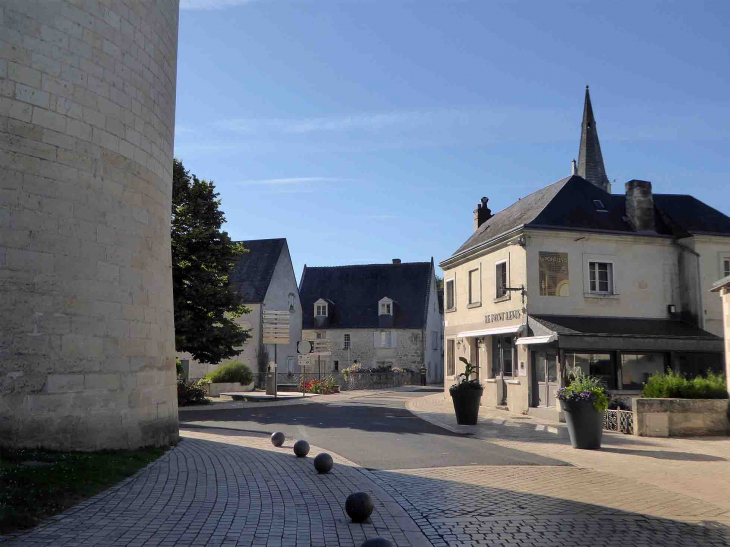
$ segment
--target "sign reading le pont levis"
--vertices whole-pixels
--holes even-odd
[[[511,311],[489,314],[485,314],[485,323],[492,323],[505,321],[515,319],[519,319],[521,316],[521,310],[511,310]]]

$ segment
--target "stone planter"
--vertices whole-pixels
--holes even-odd
[[[455,412],[458,425],[477,425],[479,409],[481,399],[484,389],[470,389],[462,389],[450,390]]]
[[[634,417],[634,435],[652,437],[729,435],[730,427],[728,414],[730,403],[728,399],[661,399],[639,398],[632,401]]]
[[[240,392],[253,391],[254,387],[254,383],[246,385],[239,383],[211,383],[207,385],[208,395],[218,397],[221,393],[232,392]]]
[[[591,401],[561,401],[572,446],[577,449],[599,449],[601,445],[604,416],[604,412],[595,410]]]

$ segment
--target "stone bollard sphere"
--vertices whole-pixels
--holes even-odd
[[[284,444],[286,437],[284,433],[282,432],[276,432],[272,434],[270,439],[272,443],[275,447],[280,447]]]
[[[366,492],[357,492],[350,495],[346,500],[345,509],[353,522],[358,523],[365,522],[373,512],[374,506],[372,499]]]
[[[303,440],[298,440],[294,445],[293,450],[296,456],[301,458],[302,457],[306,457],[310,450],[310,447],[307,441]]]
[[[372,538],[367,540],[361,544],[361,547],[393,547],[393,543],[387,539],[380,537]]]
[[[332,469],[333,465],[333,458],[327,453],[320,453],[315,457],[314,462],[314,466],[319,474],[326,474]]]

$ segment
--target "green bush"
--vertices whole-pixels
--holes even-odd
[[[689,380],[684,376],[673,371],[662,374],[652,375],[644,386],[642,396],[648,398],[675,398],[698,399],[725,399],[729,398],[724,375],[715,374],[709,371],[706,377],[699,377]]]
[[[192,381],[186,380],[183,378],[178,378],[177,390],[178,402],[179,407],[183,406],[201,404],[206,404],[210,403],[210,400],[206,398],[206,393],[205,388]]]
[[[247,385],[253,382],[254,379],[253,374],[249,367],[244,362],[231,362],[217,368],[215,371],[208,373],[205,377],[205,381],[209,383],[240,383],[243,385]]]

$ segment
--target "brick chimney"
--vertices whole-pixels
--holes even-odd
[[[474,224],[474,231],[477,231],[480,226],[490,218],[492,217],[491,210],[487,206],[488,198],[482,197],[480,202],[477,207],[473,212]]]
[[[397,258],[393,258],[395,259],[392,259],[392,263],[395,265],[401,264],[401,259]]]
[[[626,198],[626,214],[631,224],[638,232],[655,231],[655,215],[651,181],[631,180],[625,184]]]

